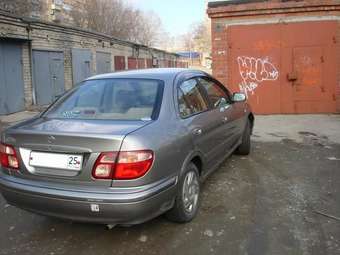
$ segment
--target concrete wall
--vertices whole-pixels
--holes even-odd
[[[22,40],[22,52],[23,78],[25,86],[25,102],[26,108],[30,108],[34,103],[34,77],[32,77],[32,50],[43,50],[62,51],[64,54],[64,69],[65,89],[69,89],[73,86],[72,73],[72,59],[71,52],[73,48],[91,49],[93,59],[91,68],[94,74],[96,73],[96,52],[98,51],[111,53],[112,70],[115,71],[114,62],[114,56],[124,56],[126,61],[126,70],[129,57],[138,58],[143,58],[145,62],[149,59],[156,58],[160,65],[152,67],[168,67],[167,62],[171,60],[177,62],[177,67],[187,67],[186,60],[179,57],[178,55],[136,44],[116,39],[102,34],[86,31],[65,26],[56,25],[51,23],[30,20],[26,20],[4,13],[0,13],[0,40]]]

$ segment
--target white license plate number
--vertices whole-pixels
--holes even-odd
[[[74,170],[78,171],[81,170],[82,166],[83,157],[80,155],[60,154],[54,153],[36,152],[32,152],[31,151],[29,164],[34,167],[42,167],[60,169],[65,169]]]

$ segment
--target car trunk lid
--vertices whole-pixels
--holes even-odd
[[[83,185],[82,184],[92,185],[111,186],[111,180],[94,180],[92,177],[92,169],[96,160],[101,152],[119,151],[123,140],[126,135],[148,124],[146,121],[122,121],[94,120],[54,119],[38,118],[33,120],[9,129],[4,134],[4,142],[10,144],[14,145],[20,157],[20,172],[12,172],[18,176],[31,179],[58,182]],[[79,166],[73,167],[68,167],[68,162],[74,157]]]

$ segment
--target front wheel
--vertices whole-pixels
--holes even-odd
[[[175,222],[182,223],[188,222],[192,220],[196,215],[198,210],[200,197],[200,188],[199,175],[197,167],[191,162],[186,168],[179,181],[177,194],[174,206],[171,210],[166,213],[166,217],[170,220]]]
[[[249,155],[251,147],[251,138],[250,140],[251,134],[251,125],[249,120],[248,120],[243,134],[242,137],[242,142],[236,150],[235,153],[239,155]]]

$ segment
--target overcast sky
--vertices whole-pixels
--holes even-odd
[[[206,10],[205,1],[203,0],[129,0],[134,6],[139,8],[145,11],[152,11],[158,14],[162,21],[164,29],[168,32],[173,36],[183,34],[187,31],[191,24],[204,20]]]

